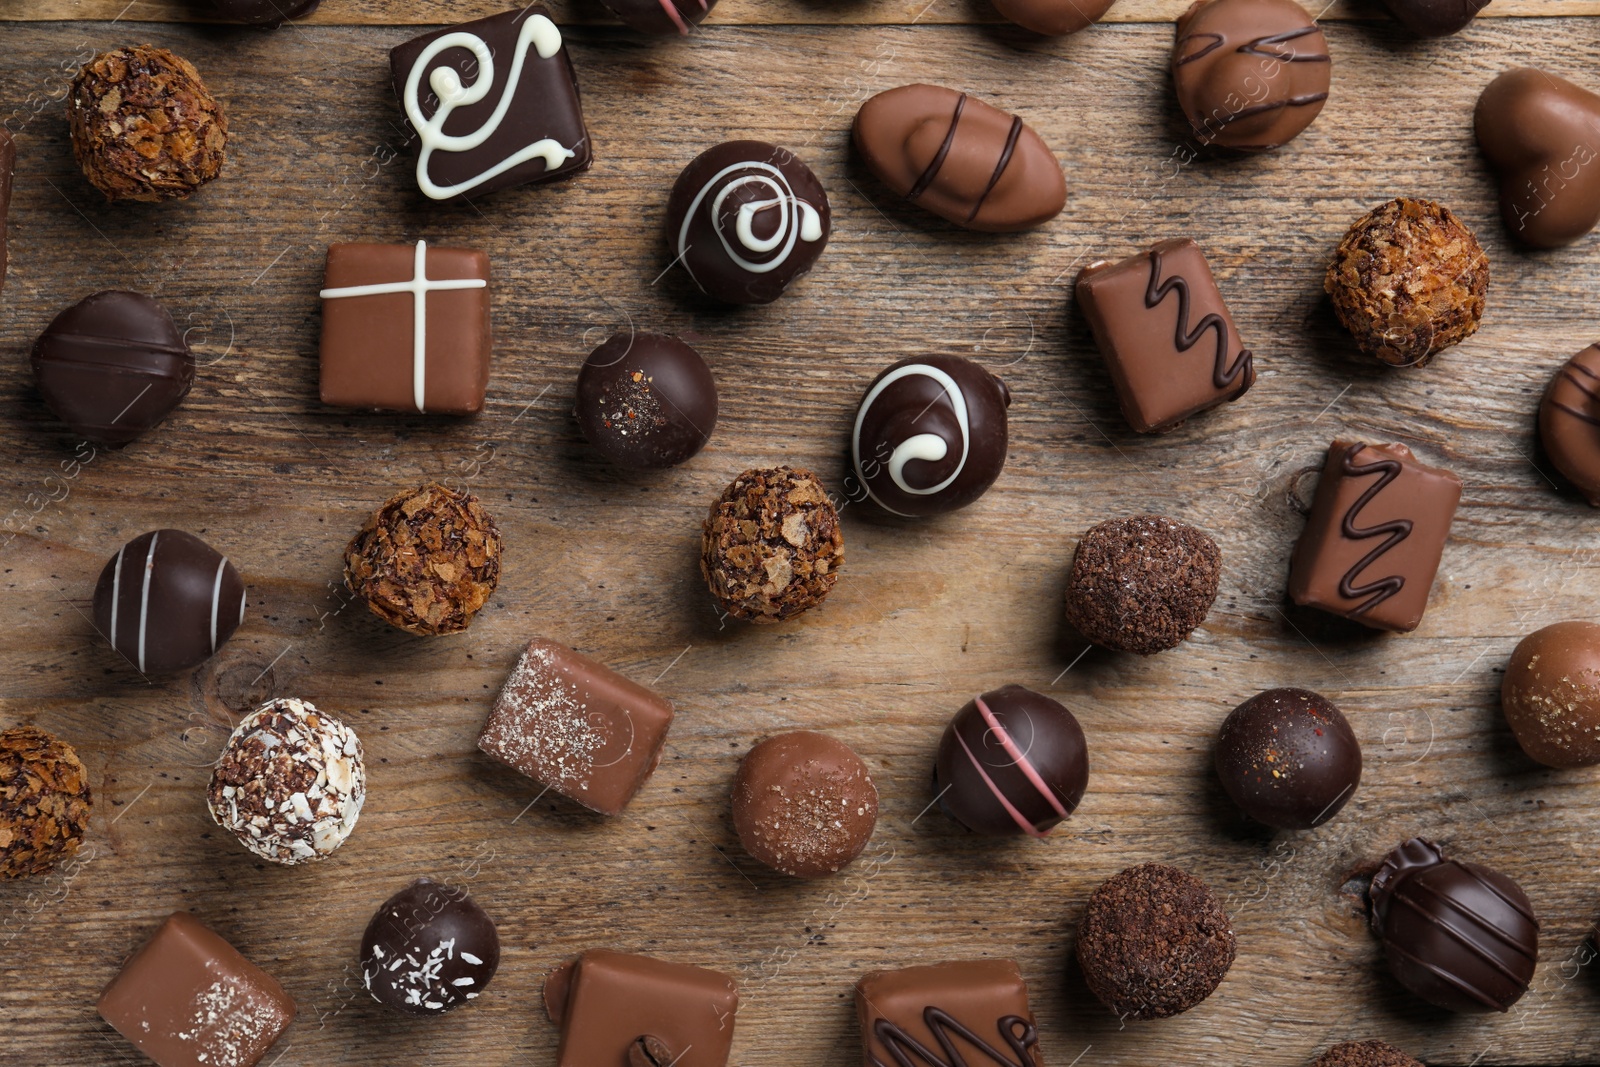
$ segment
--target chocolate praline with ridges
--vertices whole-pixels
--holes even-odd
[[[229,560],[199,538],[182,530],[165,529],[143,534],[124,545],[103,567],[93,595],[94,628],[141,673],[161,673],[191,669],[215,654],[242,623],[246,606],[246,592],[242,577]]]
[[[1222,723],[1215,749],[1215,768],[1225,790],[1247,816],[1279,829],[1309,829],[1327,822],[1343,808],[1359,783],[1362,769],[1362,750],[1347,720],[1335,705],[1317,693],[1297,688],[1278,688],[1261,692],[1238,706]]]
[[[574,413],[585,439],[608,460],[623,467],[662,468],[684,462],[702,450],[715,426],[718,412],[716,384],[700,353],[677,337],[631,331],[618,332],[591,352],[580,369]]]
[[[440,1015],[480,996],[496,972],[500,956],[498,933],[494,922],[463,889],[422,877],[384,902],[371,918],[362,939],[360,958],[364,988],[382,1005],[400,1013],[417,1016]]]

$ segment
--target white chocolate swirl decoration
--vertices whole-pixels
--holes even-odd
[[[728,258],[742,270],[754,274],[767,274],[785,263],[800,240],[813,243],[825,237],[820,214],[814,206],[797,196],[784,172],[771,163],[751,160],[736,163],[720,169],[702,186],[689,205],[679,229],[677,248],[679,259],[694,276],[688,255],[690,228],[709,197],[709,219]],[[722,209],[728,198],[752,185],[766,195],[738,204],[732,240],[722,224]],[[775,209],[779,212],[778,224],[769,237],[761,238],[755,231],[755,219],[761,213]],[[752,259],[751,256],[766,256],[777,250],[769,259]]]
[[[561,33],[546,15],[535,14],[523,23],[517,39],[511,69],[494,112],[478,129],[466,135],[448,135],[442,129],[456,108],[474,105],[487,97],[495,81],[495,58],[489,45],[478,35],[463,30],[448,33],[431,42],[414,63],[407,78],[402,100],[405,112],[421,141],[416,170],[417,185],[429,198],[445,199],[464,193],[529,160],[541,156],[550,171],[575,155],[575,151],[548,137],[527,145],[489,169],[462,182],[446,186],[439,185],[429,176],[429,161],[435,152],[466,152],[480,147],[497,131],[510,110],[531,47],[542,61],[555,57],[562,47]],[[442,52],[455,47],[468,49],[476,60],[478,75],[470,85],[463,84],[460,74],[452,67],[442,65],[428,71],[430,64]],[[431,118],[423,113],[421,79],[427,71],[429,87],[440,103]]]
[[[907,376],[925,376],[936,382],[943,390],[953,410],[959,431],[961,454],[956,467],[945,479],[931,486],[915,487],[906,478],[904,468],[912,460],[936,462],[946,459],[950,445],[941,435],[929,433],[914,434],[895,445],[885,464],[890,479],[900,491],[912,496],[932,496],[942,492],[956,481],[967,463],[971,438],[968,401],[959,384],[945,371],[927,364],[910,364],[889,372],[870,389],[859,408],[852,436],[852,446],[858,477],[868,493],[879,505],[894,514],[907,514],[888,505],[871,487],[871,481],[863,467],[861,434],[873,406],[890,386]]]

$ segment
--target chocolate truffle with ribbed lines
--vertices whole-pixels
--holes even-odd
[[[1067,621],[1092,643],[1116,651],[1150,655],[1177,646],[1205,619],[1218,592],[1221,563],[1220,549],[1206,533],[1191,526],[1157,515],[1143,515],[1100,523],[1086,532],[1076,548],[1068,580],[1065,599]]]

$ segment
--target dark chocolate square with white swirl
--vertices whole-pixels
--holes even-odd
[[[512,186],[563,179],[588,168],[592,163],[591,142],[583,120],[577,80],[561,34],[543,6],[531,6],[424,34],[390,51],[394,89],[417,140],[416,181],[423,194],[438,200],[489,193]]]
[[[1090,264],[1077,278],[1076,295],[1110,373],[1125,418],[1138,433],[1162,433],[1173,429],[1192,416],[1243,396],[1255,382],[1252,354],[1244,346],[1200,247],[1190,239],[1163,241],[1149,250],[1116,263],[1102,261]]]
[[[1015,962],[1004,959],[983,959],[941,963],[866,974],[856,985],[855,997],[866,1067],[901,1067],[908,1064],[981,1064],[985,1067],[1043,1067],[1034,1017],[1030,1009],[1026,984]]]

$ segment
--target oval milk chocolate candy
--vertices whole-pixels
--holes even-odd
[[[1008,232],[1032,229],[1060,213],[1065,203],[1066,187],[1059,163],[1039,136],[1019,119],[963,93],[939,86],[913,84],[886,91],[867,100],[856,116],[853,131],[855,145],[874,174],[894,192],[960,226],[981,231]]]

